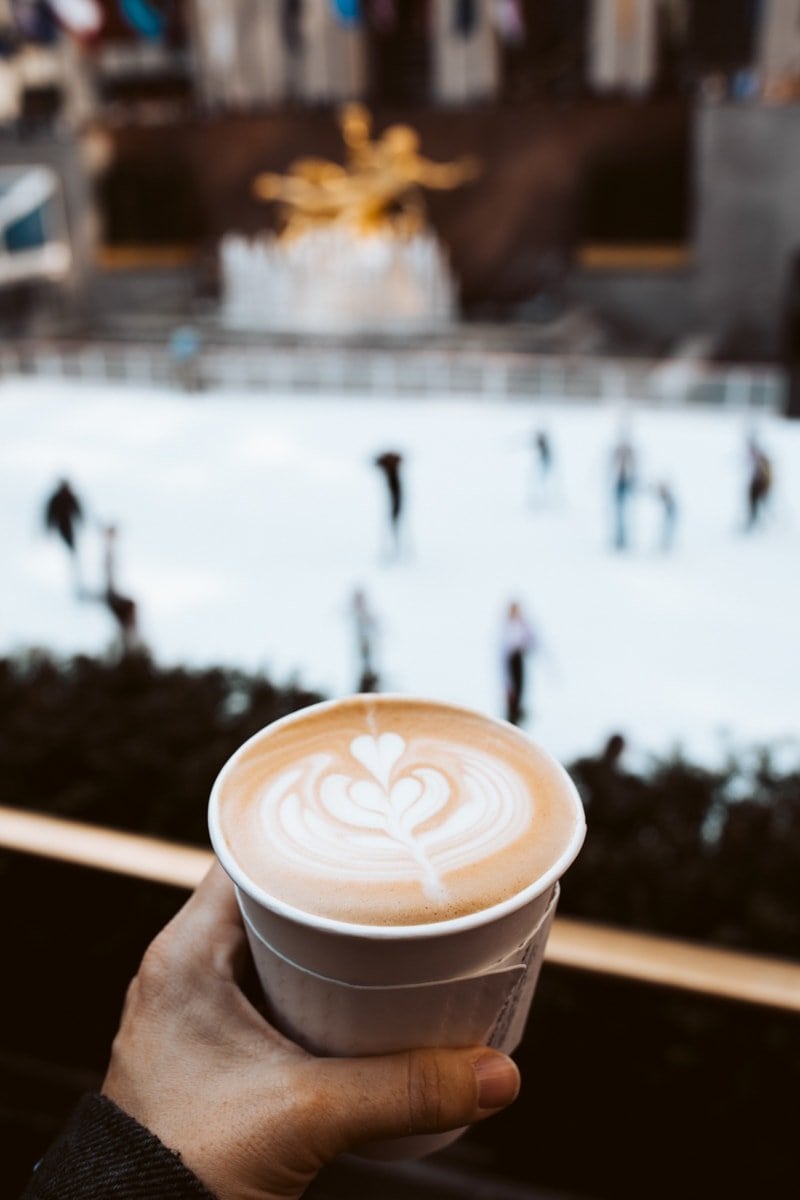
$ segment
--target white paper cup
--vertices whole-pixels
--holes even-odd
[[[212,790],[209,811],[210,838],[221,864],[235,884],[254,961],[273,1022],[283,1032],[317,1054],[339,1056],[373,1055],[426,1046],[459,1046],[487,1044],[510,1054],[520,1042],[558,898],[558,880],[578,853],[586,831],[581,800],[567,773],[537,745],[534,752],[546,759],[563,786],[565,799],[575,816],[575,828],[568,846],[552,867],[517,894],[482,911],[439,922],[405,926],[354,924],[305,912],[267,893],[247,876],[231,854],[221,828],[219,807],[222,786],[238,755],[225,765]],[[463,1131],[401,1140],[372,1150],[386,1157],[414,1157],[442,1147]],[[273,729],[302,720],[305,709],[256,734],[241,750]],[[336,706],[336,700],[313,709]]]

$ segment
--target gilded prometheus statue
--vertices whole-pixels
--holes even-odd
[[[420,135],[409,125],[391,125],[378,137],[373,139],[371,115],[364,105],[355,103],[344,106],[340,113],[340,124],[346,148],[345,166],[320,158],[301,158],[291,164],[287,174],[261,173],[252,186],[257,198],[282,204],[283,236],[292,237],[321,226],[340,225],[362,236],[379,231],[410,237],[425,226],[425,211],[422,189],[450,190],[478,176],[478,161],[473,156],[449,163],[436,163],[420,154]]]

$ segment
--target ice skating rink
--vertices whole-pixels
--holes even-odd
[[[7,378],[0,383],[0,524],[4,561],[0,627],[0,653],[38,645],[63,653],[107,651],[115,633],[102,606],[77,600],[64,546],[43,530],[42,505],[59,477],[67,476],[89,512],[79,548],[84,587],[101,587],[101,522],[119,525],[118,588],[138,601],[144,638],[160,664],[237,664],[337,696],[354,689],[357,677],[356,642],[349,605],[354,588],[363,587],[379,621],[378,665],[383,689],[447,699],[502,714],[499,630],[506,603],[517,598],[536,627],[540,648],[529,664],[526,728],[562,757],[594,751],[611,731],[624,731],[635,751],[662,753],[679,742],[690,752],[714,759],[729,745],[796,739],[800,709],[800,424],[737,412],[460,400],[277,396],[224,392],[198,395]],[[637,454],[640,486],[633,500],[631,550],[611,550],[611,452],[624,421]],[[746,438],[753,428],[774,462],[775,489],[763,527],[745,534]],[[403,555],[395,560],[387,552],[385,483],[371,460],[385,449],[403,453],[407,505]],[[659,511],[652,486],[669,479],[680,505],[676,541],[670,554],[659,550]],[[536,480],[533,433],[543,427],[552,438],[555,460],[552,485],[542,491]]]

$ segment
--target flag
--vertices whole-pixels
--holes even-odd
[[[166,27],[166,17],[161,5],[151,0],[118,0],[121,12],[128,24],[142,37],[153,40],[157,40],[163,37]]]
[[[58,31],[54,21],[52,11],[40,0],[12,0],[12,9],[15,23],[24,40],[39,45],[53,45],[58,39]]]
[[[103,12],[97,0],[48,0],[49,7],[60,24],[77,37],[82,38],[92,37],[100,31],[104,22]]]
[[[453,16],[454,32],[465,39],[471,37],[475,31],[478,20],[477,0],[455,0]]]
[[[332,0],[334,12],[336,16],[343,24],[350,25],[358,23],[361,18],[361,11],[360,0]]]
[[[526,23],[524,14],[519,0],[495,0],[493,11],[494,24],[500,38],[509,45],[522,45],[526,39]]]
[[[302,0],[282,0],[280,21],[282,36],[287,49],[291,55],[298,55],[302,47]]]
[[[395,29],[397,22],[397,10],[396,6],[397,0],[372,0],[371,11],[371,22],[374,29],[383,34],[391,32]]]

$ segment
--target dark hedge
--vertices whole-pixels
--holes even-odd
[[[39,652],[0,661],[0,754],[4,803],[175,839],[207,844],[205,805],[214,777],[230,753],[253,732],[284,714],[322,698],[291,684],[280,688],[265,678],[227,669],[158,668],[146,655],[131,655],[117,662],[79,657],[61,663]],[[564,882],[561,911],[603,921],[777,954],[796,955],[800,942],[797,890],[800,877],[800,770],[779,772],[766,751],[732,760],[716,771],[677,758],[655,763],[647,775],[627,772],[612,755],[581,759],[570,767],[586,804],[589,832],[583,851]]]
[[[323,699],[292,684],[279,688],[263,677],[223,668],[200,670],[158,667],[146,654],[127,655],[118,661],[78,657],[61,663],[42,653],[33,652],[14,659],[0,660],[0,764],[3,772],[4,803],[158,836],[207,844],[206,805],[213,780],[228,756],[251,734],[285,714]]]
[[[588,833],[584,848],[565,879],[560,911],[621,925],[791,957],[800,953],[800,768],[778,771],[769,752],[762,749],[731,758],[724,768],[715,771],[678,758],[654,763],[648,774],[632,774],[600,756],[575,762],[570,769],[583,797],[587,813]]]

